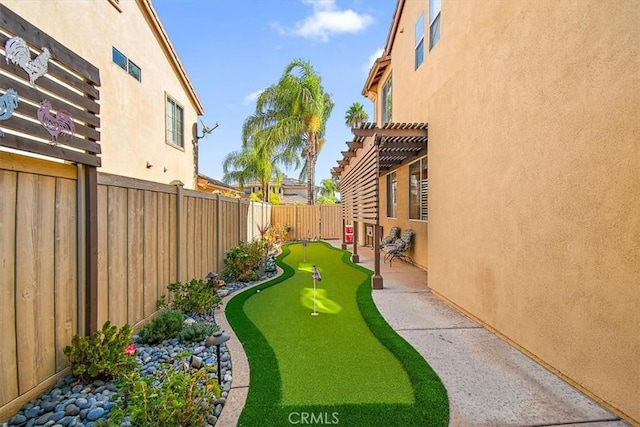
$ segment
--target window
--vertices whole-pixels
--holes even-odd
[[[122,53],[114,47],[112,49],[112,58],[113,62],[126,71],[137,80],[141,82],[141,71],[140,67],[135,64]]]
[[[384,124],[392,122],[392,76],[390,75],[385,83],[383,87],[382,96],[382,123]]]
[[[429,25],[430,39],[429,48],[430,50],[436,45],[440,38],[440,30],[441,0],[429,0]]]
[[[428,219],[428,173],[427,158],[425,157],[409,165],[409,218],[418,220],[427,221]]]
[[[127,69],[127,57],[119,51],[114,47],[113,46],[112,53],[112,61],[126,71]]]
[[[415,26],[415,69],[417,70],[422,63],[424,59],[424,13],[421,13]]]
[[[397,183],[396,172],[393,172],[387,175],[387,217],[395,218],[397,215]]]
[[[141,81],[141,71],[140,67],[139,67],[131,61],[129,59],[128,64],[128,73],[136,79],[136,80]]]
[[[183,124],[183,108],[178,105],[176,101],[169,97],[166,97],[166,109],[167,119],[166,124],[167,134],[166,139],[167,143],[180,147],[184,147],[184,140],[183,133],[184,129]]]

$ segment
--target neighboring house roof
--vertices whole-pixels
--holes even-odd
[[[199,173],[197,179],[197,185],[198,189],[204,191],[209,192],[213,192],[217,191],[222,192],[229,192],[238,195],[242,193],[238,189],[223,182],[209,177],[203,174]]]
[[[306,189],[307,185],[306,182],[293,178],[288,177],[284,177],[281,186],[284,187],[298,187]],[[244,187],[261,187],[261,183],[256,181],[245,183]],[[276,184],[275,180],[273,180],[268,184],[271,186],[275,186]],[[317,185],[316,188],[320,188]]]
[[[186,72],[154,8],[150,0],[137,0],[145,16],[148,20],[152,28],[157,35],[160,43],[167,55],[172,66],[179,77],[198,115],[204,115],[204,108],[196,93],[195,89]]]
[[[293,195],[282,195],[281,198],[281,203],[279,204],[302,204],[306,205],[308,201],[306,196],[302,196],[295,194]]]

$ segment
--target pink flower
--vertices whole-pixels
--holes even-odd
[[[125,355],[131,356],[135,355],[137,349],[136,348],[135,344],[131,344],[127,346],[124,351]]]

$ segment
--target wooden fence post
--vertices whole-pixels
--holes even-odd
[[[88,301],[87,294],[88,285],[86,281],[87,276],[86,237],[85,235],[87,231],[86,223],[87,217],[85,182],[86,178],[84,171],[84,165],[78,163],[76,168],[77,174],[76,188],[77,198],[77,221],[76,225],[77,235],[77,252],[76,256],[77,260],[77,305],[78,309],[77,326],[78,335],[89,335],[87,308],[86,302]]]
[[[90,335],[98,330],[98,206],[97,201],[98,197],[97,186],[97,168],[93,166],[84,166],[85,186],[86,220],[86,238],[85,242],[86,248],[86,297],[85,320],[85,329]]]
[[[222,229],[222,218],[221,211],[222,213],[221,205],[220,194],[216,194],[216,225],[215,229],[216,235],[216,252],[218,256],[218,260],[217,271],[221,271],[222,267],[222,262],[223,258],[222,249],[223,246],[221,229]]]
[[[237,216],[238,223],[237,228],[237,242],[243,241],[242,236],[242,232],[241,228],[242,224],[242,211],[241,200],[239,197],[238,201],[237,206],[238,211]],[[245,223],[245,227],[246,229],[246,225]]]
[[[183,188],[184,184],[179,181],[175,183],[177,191],[176,194],[176,263],[176,275],[177,281],[182,281],[182,268],[183,270],[181,248],[182,238],[184,234],[182,227],[182,221],[183,195]]]
[[[90,335],[97,331],[98,327],[98,262],[97,179],[97,171],[96,167],[78,164],[77,171],[77,262],[78,294],[77,298],[78,308],[78,332],[83,335]]]

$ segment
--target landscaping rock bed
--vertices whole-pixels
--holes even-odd
[[[117,404],[117,395],[118,389],[115,383],[97,380],[87,384],[80,382],[74,375],[69,375],[39,397],[26,404],[7,422],[2,424],[3,427],[25,426],[66,427],[77,426],[94,427],[101,420],[108,419],[112,408]],[[188,358],[178,356],[185,353],[200,357],[205,365],[217,367],[216,347],[205,347],[205,341],[184,346],[176,337],[151,346],[137,343],[135,335],[136,355],[142,375],[154,375],[167,366],[178,367],[186,363]],[[206,427],[215,425],[225,403],[232,381],[232,362],[226,344],[220,347],[221,370],[222,374],[221,397],[214,402],[214,412],[208,416]],[[257,283],[257,282],[230,283],[221,287],[218,292],[222,297]],[[214,308],[206,315],[196,317],[186,322],[215,323]],[[276,275],[276,273],[268,273],[259,280],[268,279]],[[123,425],[130,425],[125,418]]]

